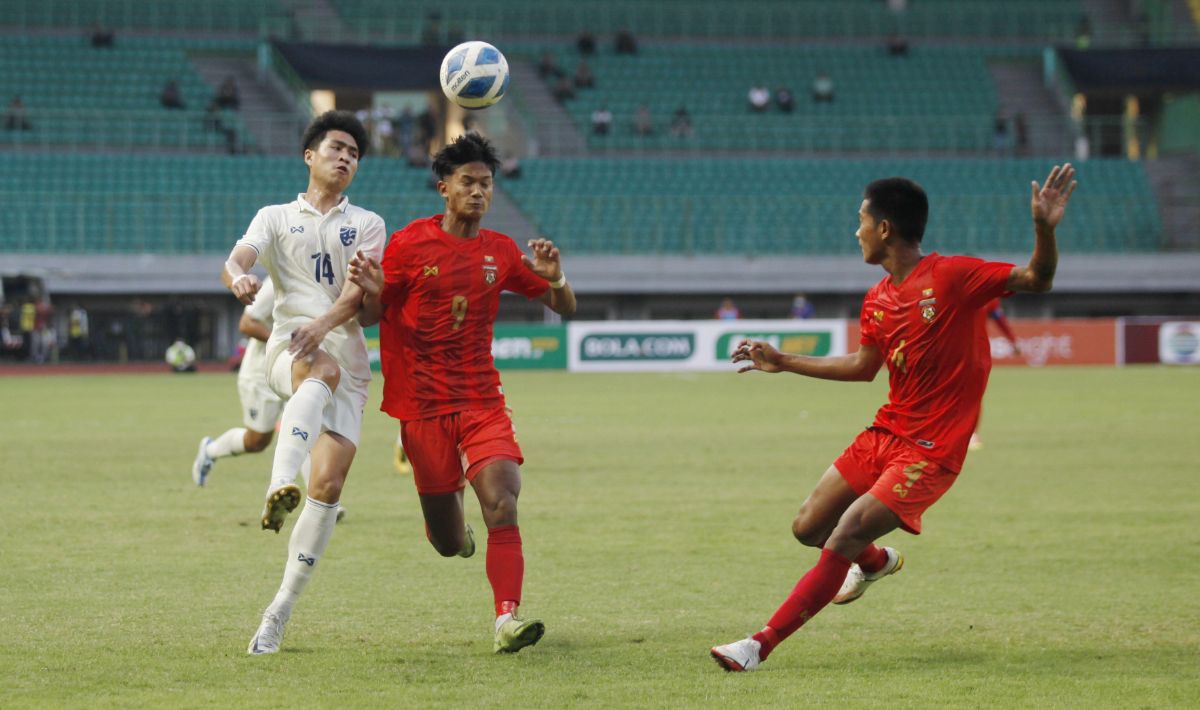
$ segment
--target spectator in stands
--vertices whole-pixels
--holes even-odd
[[[608,135],[610,131],[613,116],[610,110],[605,106],[601,106],[593,111],[591,115],[592,132],[596,135]]]
[[[993,148],[998,155],[1006,155],[1010,152],[1011,148],[1008,120],[1006,114],[1002,111],[998,111],[994,119],[993,138]]]
[[[160,95],[160,102],[163,107],[169,109],[185,109],[185,105],[183,101],[177,80],[171,78],[165,84]]]
[[[5,129],[9,131],[19,130],[24,131],[32,129],[32,125],[28,117],[28,113],[21,97],[16,94],[9,104],[5,113]]]
[[[672,120],[670,126],[670,131],[673,136],[686,138],[691,137],[693,133],[691,117],[686,107],[681,105],[672,116]]]
[[[887,50],[889,55],[895,57],[902,57],[908,55],[909,45],[908,40],[898,33],[894,32],[889,36],[887,44]]]
[[[519,179],[521,176],[521,166],[517,156],[510,153],[505,156],[501,161],[500,166],[500,171],[503,176],[509,179]]]
[[[564,103],[569,100],[574,99],[576,95],[574,85],[569,77],[563,76],[556,83],[552,92],[555,99],[560,103]]]
[[[406,106],[402,111],[397,121],[397,146],[402,156],[406,154],[414,138],[415,120],[411,107]]]
[[[219,107],[225,109],[237,110],[240,105],[239,91],[234,76],[227,76],[223,81],[219,88],[215,99]]]
[[[652,135],[654,131],[653,119],[649,107],[645,104],[641,104],[635,112],[633,124],[634,130],[637,135],[644,136]]]
[[[596,45],[595,36],[590,32],[585,31],[580,34],[577,39],[577,49],[582,56],[590,56],[594,54],[596,50]]]
[[[738,320],[741,316],[740,311],[731,297],[724,297],[714,315],[717,320]]]
[[[809,301],[804,293],[797,293],[794,298],[791,309],[791,317],[794,319],[807,319],[812,317],[815,313],[815,306]]]
[[[1015,149],[1017,155],[1027,155],[1029,151],[1029,141],[1028,128],[1026,116],[1023,112],[1018,112],[1014,118],[1014,127]]]
[[[53,309],[47,297],[43,295],[39,298],[34,306],[35,320],[34,329],[32,334],[31,351],[32,358],[35,363],[42,364],[50,361],[57,360],[57,340],[56,333],[53,327]]]
[[[578,64],[574,76],[574,84],[576,88],[585,89],[595,88],[595,78],[586,60],[581,59]]]
[[[826,72],[822,71],[814,79],[812,85],[812,98],[814,103],[826,102],[831,103],[834,101],[835,93],[835,87],[833,79]]]
[[[552,78],[556,79],[563,77],[565,73],[557,64],[553,54],[548,48],[543,53],[538,66],[539,77],[547,82]]]
[[[769,90],[765,85],[757,84],[749,88],[748,97],[749,106],[752,111],[759,113],[765,112],[769,108],[771,100],[771,95]]]
[[[635,38],[631,31],[627,29],[622,29],[616,34],[615,39],[614,46],[616,54],[627,54],[632,55],[637,53],[637,43]]]
[[[1080,17],[1075,33],[1075,44],[1077,49],[1084,50],[1090,48],[1092,31],[1089,18],[1085,15]]]
[[[227,151],[231,154],[237,154],[237,134],[235,128],[226,124],[219,105],[215,97],[207,106],[203,122],[205,129],[222,134],[225,139]]]
[[[115,38],[114,31],[105,27],[97,22],[92,28],[89,35],[90,43],[93,48],[110,48],[114,46]]]
[[[775,98],[776,104],[781,112],[786,113],[792,113],[794,109],[794,97],[791,91],[787,87],[781,86],[775,90]]]

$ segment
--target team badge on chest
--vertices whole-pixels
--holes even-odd
[[[495,263],[495,258],[490,255],[484,255],[483,269],[485,282],[490,286],[495,284],[497,279],[498,266]]]
[[[934,296],[934,289],[930,288],[924,288],[922,294],[925,298],[919,301],[918,305],[920,306],[922,319],[927,324],[932,322],[936,317],[936,308],[935,310],[936,299]]]

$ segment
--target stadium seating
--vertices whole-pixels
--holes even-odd
[[[808,45],[792,46],[671,45],[658,44],[632,56],[601,52],[588,60],[596,81],[596,88],[579,90],[565,105],[578,129],[588,136],[589,147],[613,149],[678,149],[687,147],[716,150],[895,151],[935,151],[976,152],[990,150],[995,112],[999,106],[986,62],[993,57],[1036,56],[1040,50],[1020,47],[916,46],[903,58],[890,57],[881,46]],[[786,114],[773,105],[765,113],[752,113],[748,107],[747,92],[756,83],[774,91],[785,86],[795,95],[795,110]],[[614,114],[614,125],[608,136],[591,135],[590,113],[605,106]],[[831,102],[813,102],[811,95],[812,80],[823,72],[834,81],[835,97]],[[673,113],[682,105],[691,114],[692,136],[676,137],[667,130]],[[557,65],[570,75],[580,58],[574,48],[560,45],[551,50]],[[636,109],[645,103],[654,117],[654,134],[635,134],[633,120]]]
[[[544,232],[572,254],[855,254],[858,249],[854,234],[862,190],[871,179],[902,174],[923,183],[931,198],[931,214],[925,248],[947,252],[1026,252],[1031,246],[1028,198],[1029,180],[1043,178],[1049,167],[1046,160],[909,160],[665,159],[595,158],[526,160],[522,180],[500,183]],[[1071,221],[1062,228],[1062,241],[1074,250],[1093,252],[1151,251],[1160,248],[1162,238],[1156,204],[1141,165],[1123,160],[1092,160],[1079,165],[1079,178],[1087,186],[1074,197]]]
[[[124,39],[114,48],[93,49],[83,37],[7,37],[0,45],[0,98],[5,106],[14,95],[23,98],[32,130],[0,132],[0,144],[135,145],[198,148],[224,148],[225,137],[204,127],[205,110],[214,93],[189,63],[184,49],[214,50],[247,49],[247,40],[174,40],[165,37]],[[167,110],[160,105],[159,98],[165,82],[177,80],[185,110]],[[244,144],[251,138],[235,112],[225,112],[222,122],[238,131]]]
[[[1082,14],[1080,0],[916,0],[904,12],[892,13],[881,0],[761,0],[737,3],[726,0],[607,0],[603,2],[580,2],[576,0],[460,0],[451,7],[434,1],[397,3],[391,0],[331,0],[348,25],[366,36],[389,41],[416,41],[432,28],[444,36],[455,34],[490,38],[543,35],[573,36],[584,30],[603,36],[628,28],[645,37],[883,37],[898,31],[912,37],[972,37],[1069,38]],[[441,18],[435,26],[428,19],[433,12]]]
[[[5,169],[0,175],[0,209],[15,219],[0,237],[0,252],[136,253],[143,252],[174,254],[227,252],[261,206],[289,201],[306,187],[306,171],[298,157],[114,154],[81,155],[18,153],[5,156]],[[364,160],[349,194],[351,200],[381,214],[390,232],[415,218],[441,211],[442,199],[428,187],[428,170],[411,168],[399,161],[370,157]]]
[[[257,33],[265,20],[282,15],[284,10],[277,0],[111,0],[0,0],[0,23],[23,28],[85,28],[100,25],[112,29],[210,31]]]

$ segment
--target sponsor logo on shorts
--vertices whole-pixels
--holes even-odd
[[[260,411],[256,408],[250,408],[249,411],[250,417],[253,419],[257,419]]]

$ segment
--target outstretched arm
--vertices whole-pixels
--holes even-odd
[[[570,316],[575,312],[577,304],[575,295],[570,284],[566,282],[564,273],[561,266],[559,249],[550,240],[542,239],[528,241],[528,246],[534,250],[534,260],[522,255],[522,261],[528,269],[550,282],[551,287],[539,297],[542,302],[560,315]]]
[[[821,357],[782,353],[767,342],[746,339],[740,342],[731,359],[735,362],[748,362],[737,372],[742,373],[755,370],[771,373],[788,372],[821,379],[845,381],[872,381],[884,362],[880,349],[870,345],[861,345],[857,352],[843,356],[829,356]]]
[[[1036,180],[1032,182],[1031,210],[1035,229],[1035,243],[1033,253],[1027,267],[1013,267],[1006,286],[1010,291],[1043,293],[1051,290],[1057,267],[1058,257],[1055,230],[1065,214],[1065,208],[1077,184],[1074,169],[1069,163],[1062,166],[1054,166],[1041,187]]]

